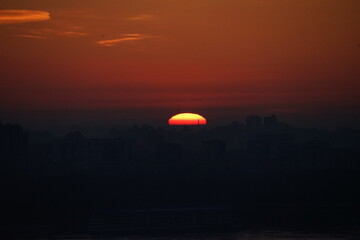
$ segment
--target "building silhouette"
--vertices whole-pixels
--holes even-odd
[[[277,130],[278,124],[277,118],[276,115],[270,115],[272,116],[264,117],[264,126],[265,130],[271,132],[275,132]]]
[[[254,116],[248,116],[246,119],[246,128],[251,132],[256,132],[260,130],[262,125],[262,121],[261,117],[253,115]]]

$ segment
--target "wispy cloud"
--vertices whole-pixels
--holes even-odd
[[[122,34],[122,36],[127,37],[146,37],[144,35],[140,34],[136,34],[138,33],[134,34]]]
[[[88,35],[88,34],[84,32],[70,31],[60,31],[56,33],[63,36],[74,37],[80,37]]]
[[[142,21],[151,20],[155,18],[155,15],[147,14],[140,14],[142,15],[131,16],[133,17],[128,17],[127,20],[132,21]]]
[[[39,39],[46,39],[46,37],[41,35],[24,34],[20,34],[16,36],[26,38]]]
[[[122,34],[122,37],[120,38],[112,39],[97,41],[97,45],[98,44],[102,46],[109,47],[116,46],[122,43],[127,42],[136,41],[146,39],[150,37],[140,34]]]
[[[50,19],[50,13],[46,11],[28,10],[0,10],[0,24],[12,24],[21,23],[32,22],[45,21]]]
[[[37,30],[31,29],[33,30],[26,30],[25,33],[16,35],[19,37],[31,38],[38,39],[43,39],[50,38],[54,36],[72,37],[74,38],[86,36],[88,35],[86,32],[82,31],[76,31],[76,29],[63,30],[59,29],[60,30],[50,29],[35,29]]]

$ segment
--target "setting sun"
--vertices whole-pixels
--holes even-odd
[[[175,115],[169,119],[168,123],[170,124],[168,125],[205,125],[206,123],[206,119],[202,116],[198,114],[192,113],[182,113]]]

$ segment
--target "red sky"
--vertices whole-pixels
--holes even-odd
[[[236,116],[238,112],[263,115],[273,113],[296,116],[317,114],[336,117],[357,112],[360,105],[360,1],[356,0],[133,0],[32,0],[2,0],[0,6],[0,118],[11,118],[10,112],[110,110],[121,112],[131,111],[134,117],[147,119],[152,109],[165,113],[174,113],[179,109],[188,112],[196,112],[219,119],[225,116]]]

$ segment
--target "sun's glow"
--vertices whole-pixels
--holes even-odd
[[[205,125],[206,123],[206,119],[202,116],[198,114],[192,113],[182,113],[175,115],[168,120],[169,125]]]

